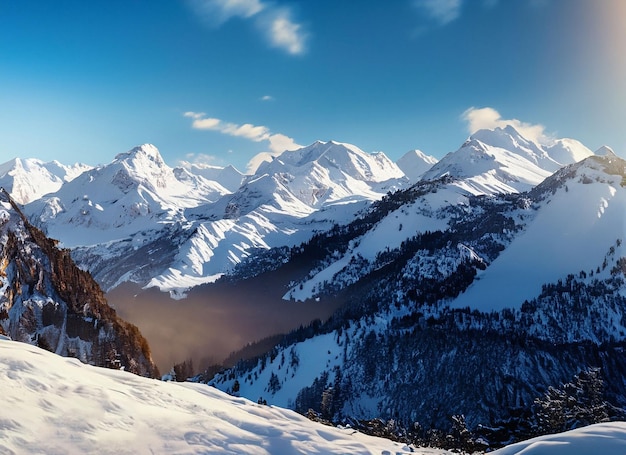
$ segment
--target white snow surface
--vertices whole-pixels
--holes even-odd
[[[146,144],[118,155],[112,163],[87,172],[54,193],[28,205],[25,212],[53,238],[60,240],[63,247],[91,249],[89,269],[97,268],[93,260],[122,260],[119,251],[131,243],[136,246],[174,241],[177,252],[173,260],[162,266],[142,285],[154,286],[182,297],[188,288],[214,281],[250,254],[250,250],[296,245],[308,239],[316,231],[328,229],[335,223],[346,224],[362,209],[385,194],[407,185],[408,180],[400,169],[382,153],[369,154],[352,145],[330,141],[317,143],[292,152],[286,152],[260,167],[255,175],[245,176],[232,167],[220,168],[188,164],[176,169],[167,167],[155,146]],[[119,284],[133,274],[112,276],[105,287]],[[170,239],[172,231],[180,238]]]
[[[597,424],[557,434],[542,436],[508,446],[492,452],[493,455],[588,455],[592,454],[613,455],[622,455],[626,453],[626,422],[613,422]]]
[[[506,307],[519,307],[525,301],[540,295],[542,284],[553,283],[571,274],[594,272],[603,262],[606,254],[618,239],[623,240],[626,233],[626,189],[621,186],[621,177],[607,174],[599,169],[594,161],[587,160],[579,167],[575,178],[539,204],[534,214],[530,208],[525,215],[532,218],[526,230],[516,237],[513,241],[468,288],[465,292],[451,303],[451,307],[462,308],[468,306],[485,312],[501,310]],[[626,250],[623,243],[617,250],[616,257],[626,256]],[[608,277],[609,270],[603,270],[604,275],[595,274],[595,278]]]
[[[417,448],[361,434],[349,428],[334,428],[315,423],[296,413],[279,407],[259,405],[242,398],[233,397],[205,384],[164,382],[140,377],[121,371],[98,368],[83,364],[75,359],[64,358],[24,343],[13,342],[0,335],[0,388],[3,398],[3,411],[0,417],[0,452],[10,454],[32,453],[77,454],[89,453],[116,454],[299,454],[446,454],[443,450]]]

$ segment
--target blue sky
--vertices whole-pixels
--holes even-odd
[[[184,160],[222,165],[231,164],[244,171],[255,155],[331,139],[355,144],[366,151],[383,151],[394,160],[414,147],[439,158],[457,149],[473,129],[512,123],[536,137],[573,137],[593,149],[607,143],[623,156],[626,152],[626,31],[626,2],[622,0],[271,0],[92,0],[0,0],[0,163],[17,156],[73,163],[106,164],[118,154],[147,141],[156,145],[170,166]]]

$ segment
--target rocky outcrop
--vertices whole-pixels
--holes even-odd
[[[109,306],[100,287],[87,271],[79,269],[72,260],[68,250],[59,248],[56,241],[46,237],[42,231],[30,224],[15,202],[6,191],[0,190],[0,328],[13,339],[35,344],[64,356],[72,356],[92,365],[120,368],[145,376],[157,376],[158,372],[152,360],[148,343],[135,326],[119,318],[114,309]]]

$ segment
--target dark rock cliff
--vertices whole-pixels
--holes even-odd
[[[135,326],[119,318],[114,309],[109,306],[100,287],[88,272],[78,268],[71,258],[68,250],[58,248],[56,241],[48,238],[38,229],[30,224],[17,205],[3,189],[0,193],[0,329],[16,340],[35,344],[64,356],[71,356],[93,365],[124,369],[145,376],[158,376],[158,371],[152,360],[148,343]]]

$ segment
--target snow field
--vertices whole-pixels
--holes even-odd
[[[3,411],[0,417],[0,453],[14,454],[29,453],[64,454],[100,453],[105,454],[273,454],[402,454],[406,453],[443,454],[448,452],[431,449],[415,449],[383,439],[367,436],[350,429],[339,429],[315,423],[292,411],[272,406],[259,405],[242,398],[232,397],[204,384],[162,382],[139,377],[122,371],[102,369],[85,365],[74,359],[63,358],[29,345],[0,337],[0,386],[3,396]]]

